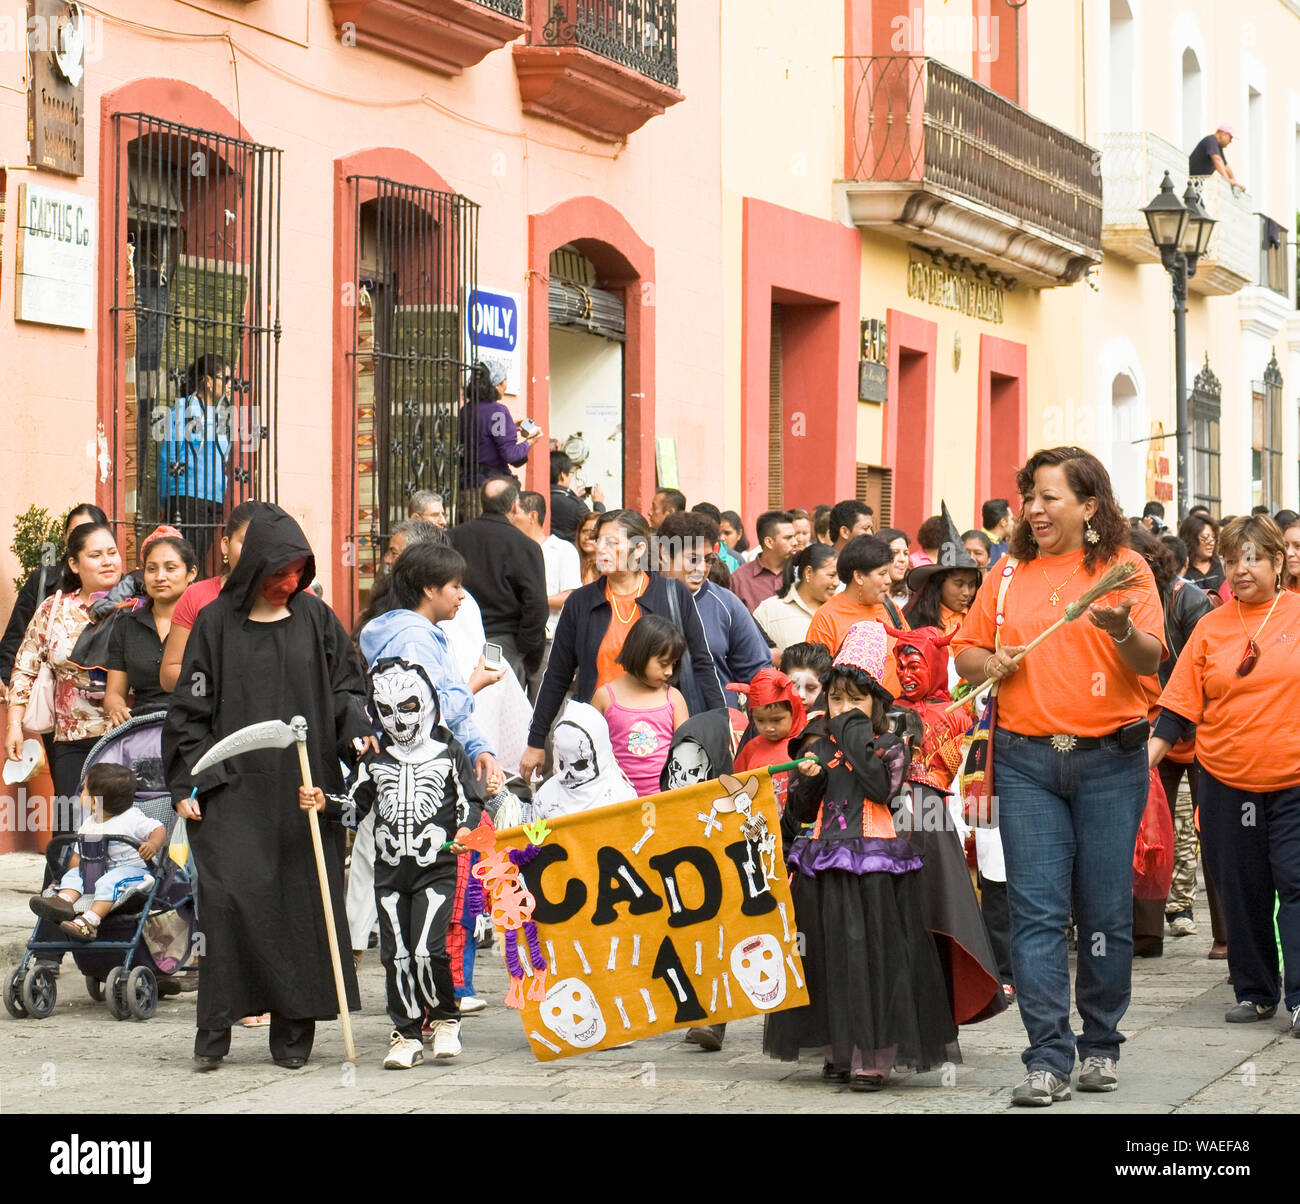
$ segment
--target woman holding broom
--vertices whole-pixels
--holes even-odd
[[[1069,1023],[1071,997],[1066,932],[1072,907],[1080,932],[1076,997],[1084,1029],[1077,1041],[1080,1091],[1114,1091],[1122,1036],[1117,1029],[1130,999],[1132,950],[1132,861],[1136,834],[1147,796],[1147,701],[1140,677],[1154,673],[1164,654],[1162,611],[1151,570],[1126,544],[1127,521],[1116,503],[1107,471],[1093,455],[1079,448],[1061,447],[1036,452],[1016,476],[1023,503],[1008,557],[994,569],[951,645],[959,673],[971,683],[994,682],[998,689],[991,763],[1007,872],[1015,982],[1030,1047],[1021,1055],[1028,1074],[1011,1095],[1014,1104],[1043,1106],[1068,1098],[1077,1042]],[[1053,633],[1025,654],[1024,647],[1055,625]]]

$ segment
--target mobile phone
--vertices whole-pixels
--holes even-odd
[[[518,426],[527,436],[531,436],[535,433],[540,434],[541,429],[531,418],[525,417],[519,421]]]
[[[485,668],[494,672],[503,669],[502,648],[499,644],[488,642],[485,646]]]

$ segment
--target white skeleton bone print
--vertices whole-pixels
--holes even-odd
[[[417,764],[377,761],[369,767],[376,789],[375,845],[377,855],[390,865],[398,866],[402,858],[409,858],[422,867],[431,866],[448,837],[446,830],[434,820],[443,801],[449,777],[455,772],[453,762],[445,755]]]

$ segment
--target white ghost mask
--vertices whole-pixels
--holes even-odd
[[[404,661],[395,659],[388,662],[381,661],[372,678],[372,703],[376,716],[391,743],[390,752],[403,761],[422,761],[434,755],[445,746],[432,739],[432,731],[439,721],[439,709],[436,694],[428,679],[420,669]]]
[[[586,1049],[599,1044],[606,1036],[606,1025],[601,1008],[590,987],[579,979],[570,977],[553,984],[539,1008],[543,1024],[564,1041],[575,1048]]]
[[[704,748],[693,740],[684,739],[672,749],[667,764],[667,786],[670,791],[708,780],[711,776],[711,767],[708,756]]]
[[[603,716],[588,704],[570,701],[553,731],[553,751],[556,772],[538,790],[533,801],[533,818],[549,819],[635,798],[636,793],[614,758],[607,724]]]
[[[744,993],[757,1008],[771,1011],[783,1002],[786,992],[786,971],[781,948],[775,937],[769,934],[760,934],[741,941],[733,947],[730,960],[732,973]]]

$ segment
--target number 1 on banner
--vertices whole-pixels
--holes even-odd
[[[653,968],[652,977],[663,980],[670,992],[676,1006],[675,1023],[679,1024],[706,1019],[707,1015],[695,992],[693,984],[686,972],[671,938],[666,935],[660,943]]]

